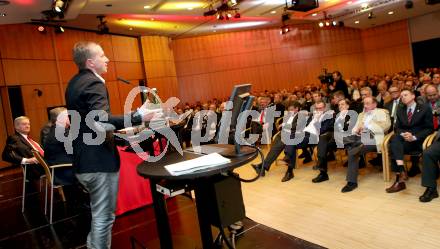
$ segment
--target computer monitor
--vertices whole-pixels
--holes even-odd
[[[229,144],[234,144],[234,148],[230,150],[226,150],[220,153],[224,156],[229,157],[235,157],[253,153],[256,151],[251,148],[241,146],[235,138],[235,134],[239,116],[243,111],[250,110],[252,107],[252,103],[255,97],[250,94],[251,84],[243,84],[241,85],[235,85],[229,100],[233,102],[233,106],[231,110],[231,119],[229,132],[228,136],[228,140]]]

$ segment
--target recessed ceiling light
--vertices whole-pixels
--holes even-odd
[[[189,7],[189,8],[186,9],[188,10],[193,10],[194,8],[193,7]]]
[[[393,15],[395,13],[393,11],[389,11],[388,13],[389,15]]]
[[[151,22],[152,21],[156,20],[154,18],[150,18]]]
[[[276,11],[274,10],[269,13],[273,14],[276,14]]]
[[[363,8],[367,8],[368,7],[368,3],[362,3],[361,6]]]
[[[213,32],[218,32],[215,30],[213,30]]]
[[[6,13],[0,13],[1,18],[2,17],[5,17],[6,15]]]
[[[129,27],[129,30],[132,31],[134,29],[131,27]]]
[[[312,16],[317,16],[317,13],[313,13]]]
[[[150,5],[146,5],[145,7],[144,5],[144,9],[151,9],[151,6]]]
[[[352,1],[348,1],[347,4],[352,4],[353,2]]]
[[[356,19],[355,24],[359,24],[360,23],[358,19],[357,21]]]

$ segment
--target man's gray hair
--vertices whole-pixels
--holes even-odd
[[[100,46],[97,43],[89,41],[80,41],[75,44],[72,51],[73,56],[73,60],[79,69],[85,69],[86,67],[86,62],[87,60],[92,58],[94,52],[90,49],[94,46]]]

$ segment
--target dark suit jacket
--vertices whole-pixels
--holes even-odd
[[[66,151],[63,143],[57,140],[55,134],[56,126],[52,125],[49,129],[44,140],[43,147],[45,151],[44,156],[45,162],[49,165],[63,164],[72,163],[73,159],[73,155],[69,155]],[[59,168],[55,170],[55,177],[54,179],[56,184],[71,185],[75,183],[76,181],[72,167],[68,167],[64,168]],[[69,129],[66,129],[66,133],[65,136],[67,136]]]
[[[108,115],[108,123],[113,125],[116,129],[120,129],[124,127],[124,115],[116,116],[111,114],[110,109],[108,92],[105,85],[91,70],[83,69],[71,79],[67,87],[65,95],[66,99],[67,109],[79,112],[81,119],[78,137],[73,142],[73,165],[77,173],[112,172],[118,172],[120,163],[119,155],[116,148],[112,134],[108,134],[105,142],[99,145],[86,145],[83,138],[83,133],[92,133],[96,138],[96,133],[86,125],[85,119],[87,114],[93,110],[104,110]],[[129,117],[134,125],[142,123],[141,116],[136,113],[129,113]]]
[[[73,155],[71,155],[67,154],[66,149],[65,151],[64,143],[57,140],[55,134],[56,126],[54,125],[52,126],[51,126],[46,137],[44,141],[43,147],[45,151],[45,153],[44,158],[48,165],[50,165],[72,163],[73,159]],[[66,130],[67,135],[69,131],[68,129],[67,129]]]
[[[18,133],[15,133],[15,134],[8,136],[5,147],[2,154],[2,159],[5,161],[15,164],[20,165],[23,158],[32,158],[33,156],[32,152],[33,148],[29,143],[23,136]]]
[[[418,141],[423,142],[425,138],[433,132],[433,118],[431,110],[425,105],[416,104],[416,107],[410,123],[408,123],[407,108],[405,105],[400,105],[396,111],[396,120],[394,128],[396,135],[400,135],[403,132],[410,132],[416,137]]]

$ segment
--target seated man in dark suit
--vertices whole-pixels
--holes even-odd
[[[393,129],[397,110],[399,105],[402,105],[400,101],[400,89],[396,86],[391,86],[389,89],[389,93],[390,93],[392,100],[385,104],[384,103],[384,108],[388,110],[389,113],[391,118],[391,124]]]
[[[334,133],[332,130],[327,132],[320,135],[317,147],[318,160],[317,165],[320,172],[317,177],[315,177],[311,182],[317,183],[325,181],[329,179],[327,172],[327,167],[328,159],[327,155],[330,150],[337,147],[335,139]],[[348,99],[341,99],[338,103],[339,114],[336,118],[334,124],[335,132],[342,132],[347,131],[350,122],[356,122],[350,120],[350,116],[347,115],[349,108],[349,103]]]
[[[66,152],[63,141],[62,142],[57,139],[55,134],[57,127],[61,130],[65,130],[63,136],[67,136],[69,131],[70,123],[68,118],[67,109],[62,107],[58,107],[50,110],[50,119],[56,121],[50,128],[44,140],[43,149],[44,147],[45,153],[44,158],[48,165],[65,164],[72,163],[73,159],[73,155]],[[56,184],[68,185],[72,185],[76,183],[76,179],[74,175],[73,167],[69,167],[65,168],[60,168],[55,170],[55,176],[54,180]]]
[[[326,104],[321,101],[315,103],[315,109],[312,120],[308,123],[304,130],[301,131],[305,133],[303,141],[297,144],[290,144],[285,146],[285,153],[289,159],[288,168],[282,181],[288,181],[294,177],[293,170],[296,166],[296,151],[300,148],[304,151],[306,147],[311,143],[315,144],[318,143],[319,137],[326,132],[333,131],[334,118],[333,117],[333,111],[326,112]],[[311,159],[306,157],[304,160],[305,162]]]
[[[280,131],[275,137],[271,145],[270,151],[265,158],[264,162],[257,165],[252,165],[259,175],[262,165],[264,165],[264,171],[268,171],[273,163],[278,157],[284,149],[285,145],[282,140]],[[286,103],[288,112],[289,112],[286,120],[284,120],[282,126],[283,132],[290,132],[294,135],[296,130],[298,119],[299,114],[298,113],[301,107],[300,103],[296,101],[290,101]],[[263,172],[263,176],[266,174]]]
[[[31,164],[36,166],[34,167],[28,167],[30,176],[33,180],[37,178],[44,173],[43,169],[38,165],[38,160],[32,155],[32,150],[36,150],[40,152],[40,154],[45,155],[42,147],[29,136],[30,130],[30,121],[28,117],[24,116],[20,116],[14,120],[15,134],[8,136],[5,147],[2,154],[2,158],[3,160],[17,165],[22,164]]]
[[[391,193],[398,192],[406,188],[405,181],[408,178],[404,168],[404,155],[414,151],[421,152],[423,143],[426,137],[433,132],[433,117],[430,108],[426,105],[422,105],[415,102],[415,95],[413,91],[405,89],[401,93],[401,102],[406,106],[399,107],[396,113],[396,119],[394,127],[395,135],[391,138],[390,145],[392,171],[396,173],[396,181],[392,186],[386,189],[386,193]]]
[[[440,152],[440,136],[437,135],[432,145],[424,151],[423,156],[422,181],[421,183],[426,189],[422,196],[419,197],[420,202],[429,202],[433,199],[439,197],[437,189],[437,179],[440,172],[439,168]]]

